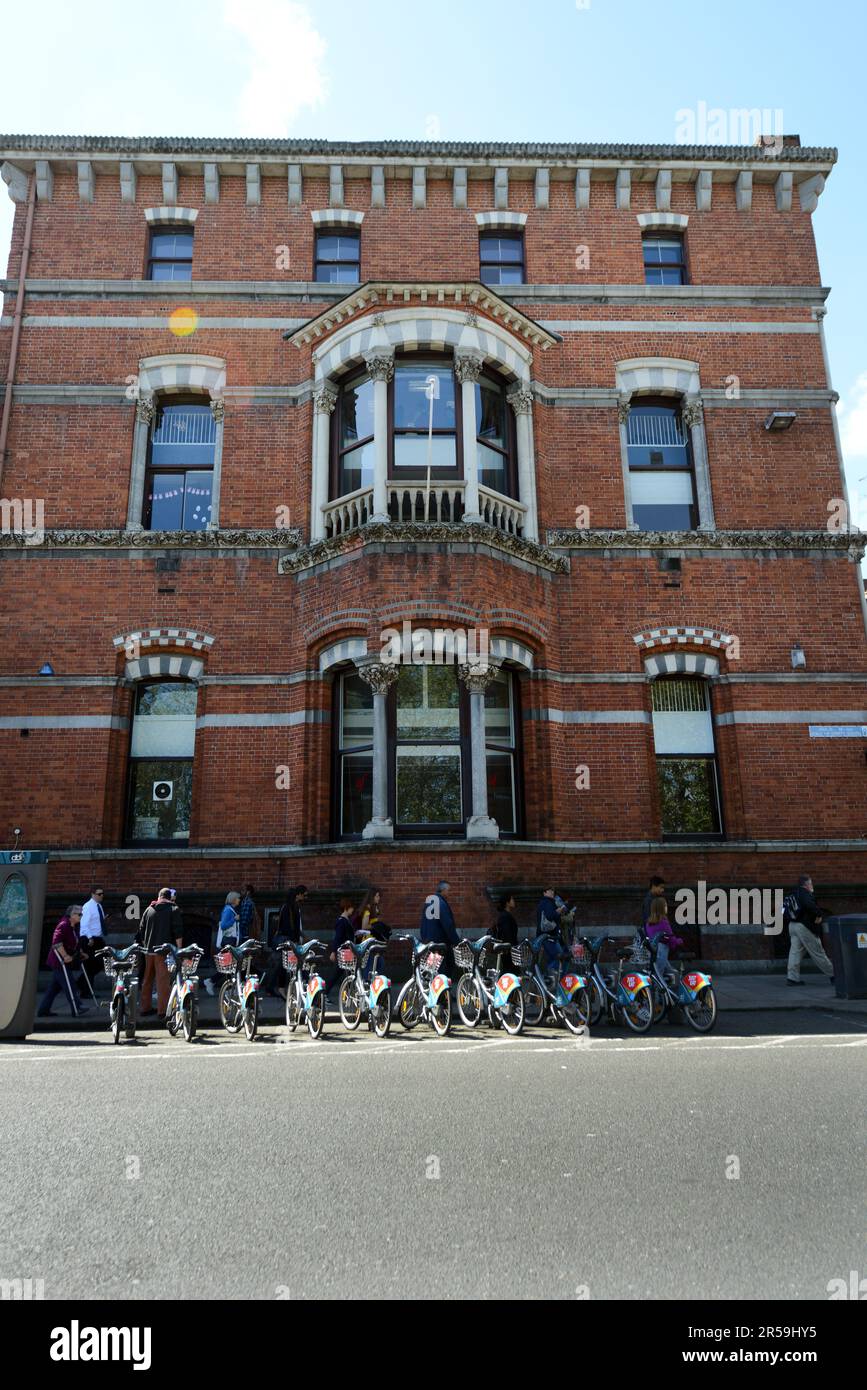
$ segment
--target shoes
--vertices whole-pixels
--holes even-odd
[[[211,997],[215,996],[216,992],[213,980],[207,977],[204,982],[204,987],[207,994]]]
[[[805,982],[799,978],[798,980],[788,979],[786,983],[790,986],[803,986]]]

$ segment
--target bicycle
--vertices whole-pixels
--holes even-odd
[[[659,938],[649,938],[644,934],[635,943],[635,955],[647,957],[653,1000],[653,1022],[657,1023],[670,1016],[675,1009],[680,1009],[684,1018],[694,1030],[700,1033],[709,1033],[715,1026],[717,1019],[717,1003],[711,975],[698,971],[678,972],[676,963],[670,963],[671,980],[658,964]],[[694,957],[680,953],[677,962],[685,963]]]
[[[377,1037],[385,1037],[390,1029],[392,1013],[390,987],[391,981],[382,974],[374,974],[368,985],[363,976],[364,966],[369,956],[376,965],[376,958],[384,949],[384,943],[376,937],[369,937],[357,944],[347,941],[337,950],[337,963],[347,974],[340,986],[338,1002],[342,1022],[349,1031],[355,1031],[364,1016]]]
[[[609,1022],[616,1023],[621,1018],[633,1032],[642,1033],[647,1032],[653,1021],[654,1009],[650,978],[645,972],[630,968],[624,959],[632,954],[633,946],[620,947],[613,937],[582,938],[572,949],[577,969],[586,968],[590,1004],[589,1023],[595,1026],[605,1010]],[[618,964],[611,973],[610,982],[601,969],[600,958],[605,944],[617,947]]]
[[[237,1034],[243,1029],[248,1041],[253,1041],[257,1035],[258,1024],[260,976],[251,972],[252,957],[262,950],[261,943],[251,938],[237,946],[225,942],[213,958],[218,972],[229,977],[222,984],[219,994],[219,1007],[221,1022],[228,1033]]]
[[[590,1022],[590,999],[585,976],[577,972],[556,970],[556,980],[547,978],[540,962],[545,938],[539,937],[535,941],[525,940],[511,948],[512,960],[521,977],[521,986],[525,1001],[525,1021],[530,1027],[538,1026],[549,1011],[553,1022],[564,1024],[572,1033],[581,1034]]]
[[[122,1031],[128,1040],[134,1040],[136,1029],[138,979],[137,973],[143,953],[141,946],[135,943],[120,951],[108,946],[96,953],[101,957],[106,978],[115,980],[109,1013],[109,1026],[112,1032],[114,1044],[118,1044]]]
[[[459,977],[456,989],[456,1002],[459,1015],[466,1026],[472,1029],[478,1025],[484,1011],[492,1027],[502,1026],[509,1035],[516,1036],[522,1031],[525,1019],[525,1004],[520,977],[510,973],[499,973],[497,966],[498,956],[509,949],[507,943],[500,942],[488,934],[475,943],[469,940],[462,940],[454,948],[455,962],[464,973]]]
[[[405,938],[413,942],[412,973],[399,992],[396,1008],[398,1017],[404,1029],[411,1030],[421,1021],[428,1021],[439,1036],[447,1035],[451,1026],[450,978],[438,973],[443,960],[443,946],[437,943],[421,942],[413,937]]]
[[[317,952],[325,953],[328,949],[316,939],[304,944],[287,943],[281,948],[282,962],[287,975],[286,1006],[285,1014],[286,1024],[290,1032],[295,1032],[300,1022],[306,1022],[311,1038],[320,1038],[324,1027],[326,1000],[325,983],[322,977],[310,968]]]
[[[197,990],[199,981],[197,971],[204,952],[202,947],[195,944],[180,950],[169,943],[155,949],[155,954],[163,955],[170,974],[174,977],[166,1012],[166,1023],[171,1036],[175,1037],[182,1031],[186,1041],[191,1042],[196,1037],[198,1016]]]

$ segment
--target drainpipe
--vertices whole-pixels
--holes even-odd
[[[18,278],[18,286],[13,321],[11,347],[7,373],[2,415],[0,422],[0,483],[2,478],[11,410],[25,293],[25,284],[29,261],[36,196],[36,173],[30,175],[23,248]]]

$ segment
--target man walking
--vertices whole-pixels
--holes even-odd
[[[95,886],[83,908],[79,932],[82,955],[82,973],[86,975],[92,992],[95,976],[104,968],[97,953],[106,947],[104,931],[105,915],[103,906],[104,892],[102,887]]]
[[[805,953],[810,957],[819,970],[833,981],[833,966],[822,945],[822,925],[825,917],[816,903],[811,875],[801,875],[794,893],[788,924],[790,939],[790,948],[787,973],[789,986],[802,986],[804,982],[800,974],[802,960]]]
[[[664,877],[657,874],[651,877],[648,890],[644,897],[642,905],[642,926],[646,929],[655,899],[665,897],[666,886]]]
[[[451,885],[446,881],[441,881],[438,885],[436,891],[427,897],[423,908],[419,933],[421,941],[440,944],[444,947],[442,972],[454,980],[456,972],[454,966],[453,948],[459,940],[451,907],[447,900]]]
[[[141,987],[141,1017],[152,1015],[151,998],[155,977],[157,994],[157,1012],[159,1019],[164,1019],[171,991],[171,977],[164,956],[154,954],[157,947],[169,944],[181,949],[183,936],[182,917],[181,911],[173,899],[173,889],[163,887],[159,892],[157,900],[149,905],[142,917],[139,930],[140,943],[147,954]]]

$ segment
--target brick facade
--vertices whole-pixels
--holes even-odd
[[[671,883],[785,886],[806,866],[834,907],[856,906],[867,882],[864,737],[811,737],[810,726],[867,726],[867,646],[858,536],[829,528],[829,505],[845,494],[822,340],[824,305],[808,190],[830,172],[834,151],[654,150],[549,152],[551,147],[264,147],[130,141],[1,141],[4,175],[17,202],[0,333],[0,380],[7,381],[27,211],[25,180],[45,161],[52,177],[36,200],[0,498],[43,500],[45,537],[0,536],[0,744],[6,828],[22,826],[26,844],[51,850],[51,906],[82,897],[95,876],[115,903],[170,882],[203,911],[248,877],[268,904],[299,880],[317,887],[310,924],[328,921],[341,886],[376,883],[386,891],[388,921],[411,927],[432,881],[450,878],[459,924],[487,924],[491,889],[525,885],[527,921],[533,893],[550,880],[580,897],[587,922],[628,922],[646,876],[661,867]],[[537,526],[526,513],[523,538],[490,524],[372,523],[327,536],[314,494],[319,420],[313,397],[364,361],[358,353],[326,375],[322,364],[357,322],[393,339],[439,322],[498,346],[491,369],[532,395],[530,452]],[[531,655],[510,663],[518,694],[523,821],[519,839],[335,840],[332,750],[333,681],[352,661],[323,666],[326,651],[351,638],[377,653],[383,628],[402,623],[481,629]],[[159,536],[130,527],[141,360],[183,354],[224,363],[218,530]],[[642,533],[628,523],[618,371],[634,359],[687,365],[699,382],[693,453],[705,449],[714,522],[692,532]],[[126,787],[136,674],[118,637],[178,632],[142,651],[200,660],[189,845],[179,848],[125,844]],[[647,657],[652,651],[716,657],[710,680],[724,835],[713,842],[663,839]],[[361,281],[377,288],[365,304],[353,301],[354,286],[313,284],[314,211],[330,208],[329,167],[343,169],[344,208],[361,213]],[[487,289],[479,283],[479,213],[495,210],[494,169],[509,168],[508,212],[525,214],[525,285]],[[165,206],[163,168],[177,173],[177,206],[197,210],[191,283],[147,282],[147,208]],[[688,286],[645,286],[639,213],[685,215]],[[707,928],[700,949],[712,959],[774,954],[768,939],[715,935]],[[198,314],[195,332],[177,337],[169,317],[180,305]],[[713,171],[711,209],[697,210],[697,170]],[[771,410],[795,410],[795,426],[778,434],[763,427]],[[204,163],[219,165],[219,201],[205,201]],[[121,161],[136,166],[135,201],[121,197]],[[575,173],[591,169],[589,207],[576,206]],[[303,173],[300,205],[287,200],[287,164]],[[372,168],[385,167],[385,206],[373,206]],[[426,169],[425,207],[413,206],[412,170]],[[260,202],[250,203],[244,164],[259,165]],[[537,169],[550,172],[549,206],[536,206]],[[617,206],[615,174],[631,172],[629,206]],[[80,197],[80,160],[93,169],[93,201]],[[456,206],[455,168],[468,170],[466,207]],[[674,171],[669,210],[656,178],[661,168]],[[738,206],[742,172],[753,172],[750,207]],[[736,638],[735,649],[708,645],[704,629]],[[669,628],[684,630],[649,647],[636,639]],[[792,670],[794,643],[805,649],[806,671]],[[590,788],[575,789],[577,767],[589,768]],[[290,787],[275,788],[276,768],[289,768]],[[214,638],[195,649],[187,630]]]

